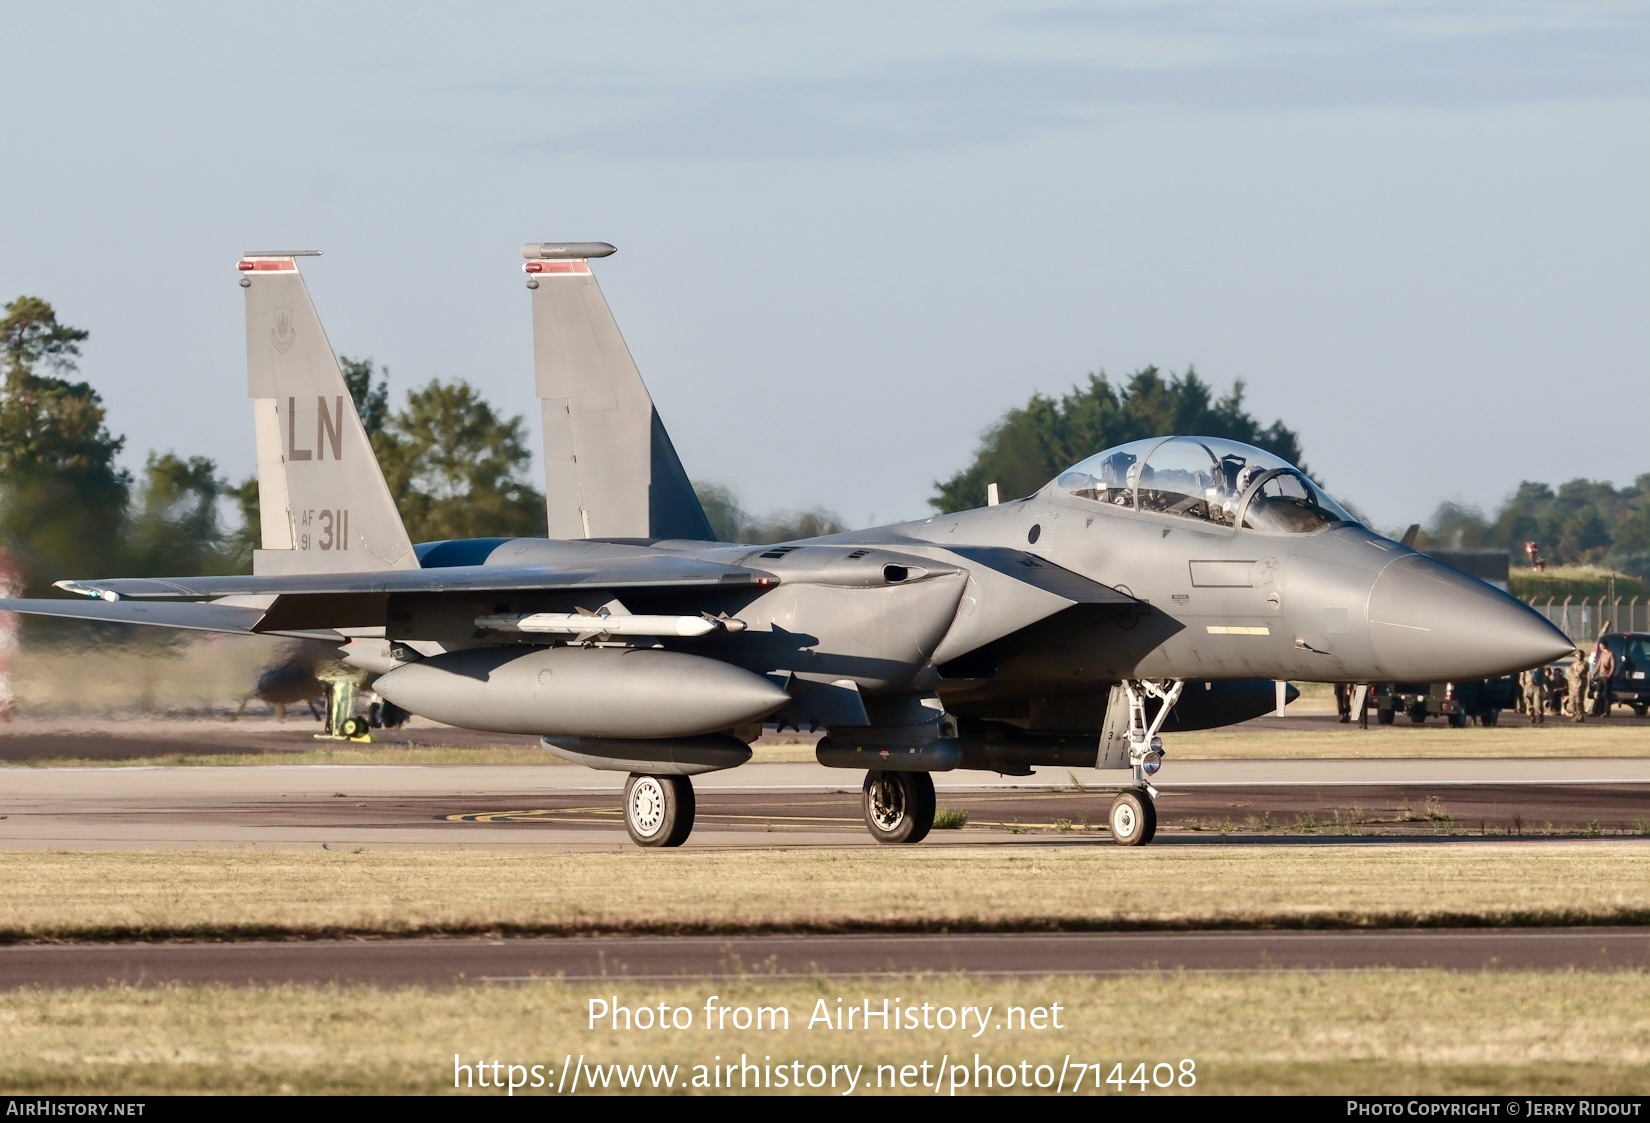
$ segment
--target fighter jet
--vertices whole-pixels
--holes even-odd
[[[879,842],[918,843],[935,815],[933,773],[963,769],[1027,776],[1040,766],[1116,769],[1123,781],[1108,813],[1111,838],[1129,847],[1151,842],[1164,733],[1231,724],[1273,709],[1277,682],[1453,681],[1511,673],[1567,654],[1573,645],[1547,621],[1504,593],[1367,529],[1297,468],[1258,448],[1211,437],[1169,435],[1096,452],[1031,495],[971,511],[774,545],[718,544],[597,283],[590,262],[615,252],[607,243],[531,243],[523,249],[545,436],[549,538],[409,542],[299,272],[300,251],[249,252],[240,260],[264,537],[251,576],[60,580],[59,587],[95,600],[0,600],[0,609],[203,630],[323,638],[372,675],[377,694],[411,713],[459,727],[539,735],[547,752],[593,768],[626,772],[625,824],[640,846],[680,846],[694,825],[692,776],[745,763],[765,723],[823,731],[816,757],[826,767],[862,770],[865,824]]]

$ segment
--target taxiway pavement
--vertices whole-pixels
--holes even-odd
[[[0,849],[129,849],[237,846],[404,846],[563,850],[627,848],[619,804],[624,775],[564,766],[280,766],[6,769],[0,792]],[[1632,834],[1650,817],[1650,758],[1494,760],[1179,761],[1160,777],[1160,841],[1313,834],[1302,825],[1357,836]],[[689,846],[873,845],[859,815],[861,773],[799,764],[755,764],[697,778],[698,824]],[[933,844],[1104,840],[1086,827],[1103,822],[1111,796],[1127,774],[1057,768],[1026,779],[974,773],[936,774],[940,803],[969,813],[968,828],[931,834]]]

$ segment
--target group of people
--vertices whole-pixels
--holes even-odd
[[[1532,724],[1543,724],[1548,711],[1561,712],[1577,723],[1585,722],[1588,716],[1609,716],[1612,701],[1611,687],[1616,668],[1614,652],[1602,642],[1596,645],[1590,655],[1577,648],[1565,669],[1561,691],[1551,671],[1546,666],[1529,669],[1520,675],[1521,696],[1519,709],[1529,717]],[[1559,704],[1555,710],[1555,699]]]

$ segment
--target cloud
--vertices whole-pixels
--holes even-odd
[[[1602,25],[1364,39],[1356,45],[1262,50],[1174,65],[1124,65],[1059,58],[970,58],[917,60],[841,75],[656,85],[582,82],[574,86],[512,84],[510,93],[537,99],[577,97],[605,120],[515,144],[517,151],[634,161],[703,162],[867,157],[954,150],[1019,142],[1089,127],[1126,111],[1271,112],[1312,108],[1393,105],[1449,109],[1594,99],[1640,99],[1650,95],[1650,26],[1643,19]]]

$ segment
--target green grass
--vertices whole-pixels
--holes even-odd
[[[1536,603],[1544,605],[1549,596],[1559,603],[1569,596],[1576,605],[1586,597],[1595,603],[1607,594],[1610,578],[1614,578],[1616,595],[1624,600],[1641,597],[1641,614],[1644,596],[1650,595],[1650,585],[1639,579],[1598,566],[1551,566],[1540,573],[1530,568],[1514,567],[1509,572],[1508,591],[1523,600],[1536,599]]]

